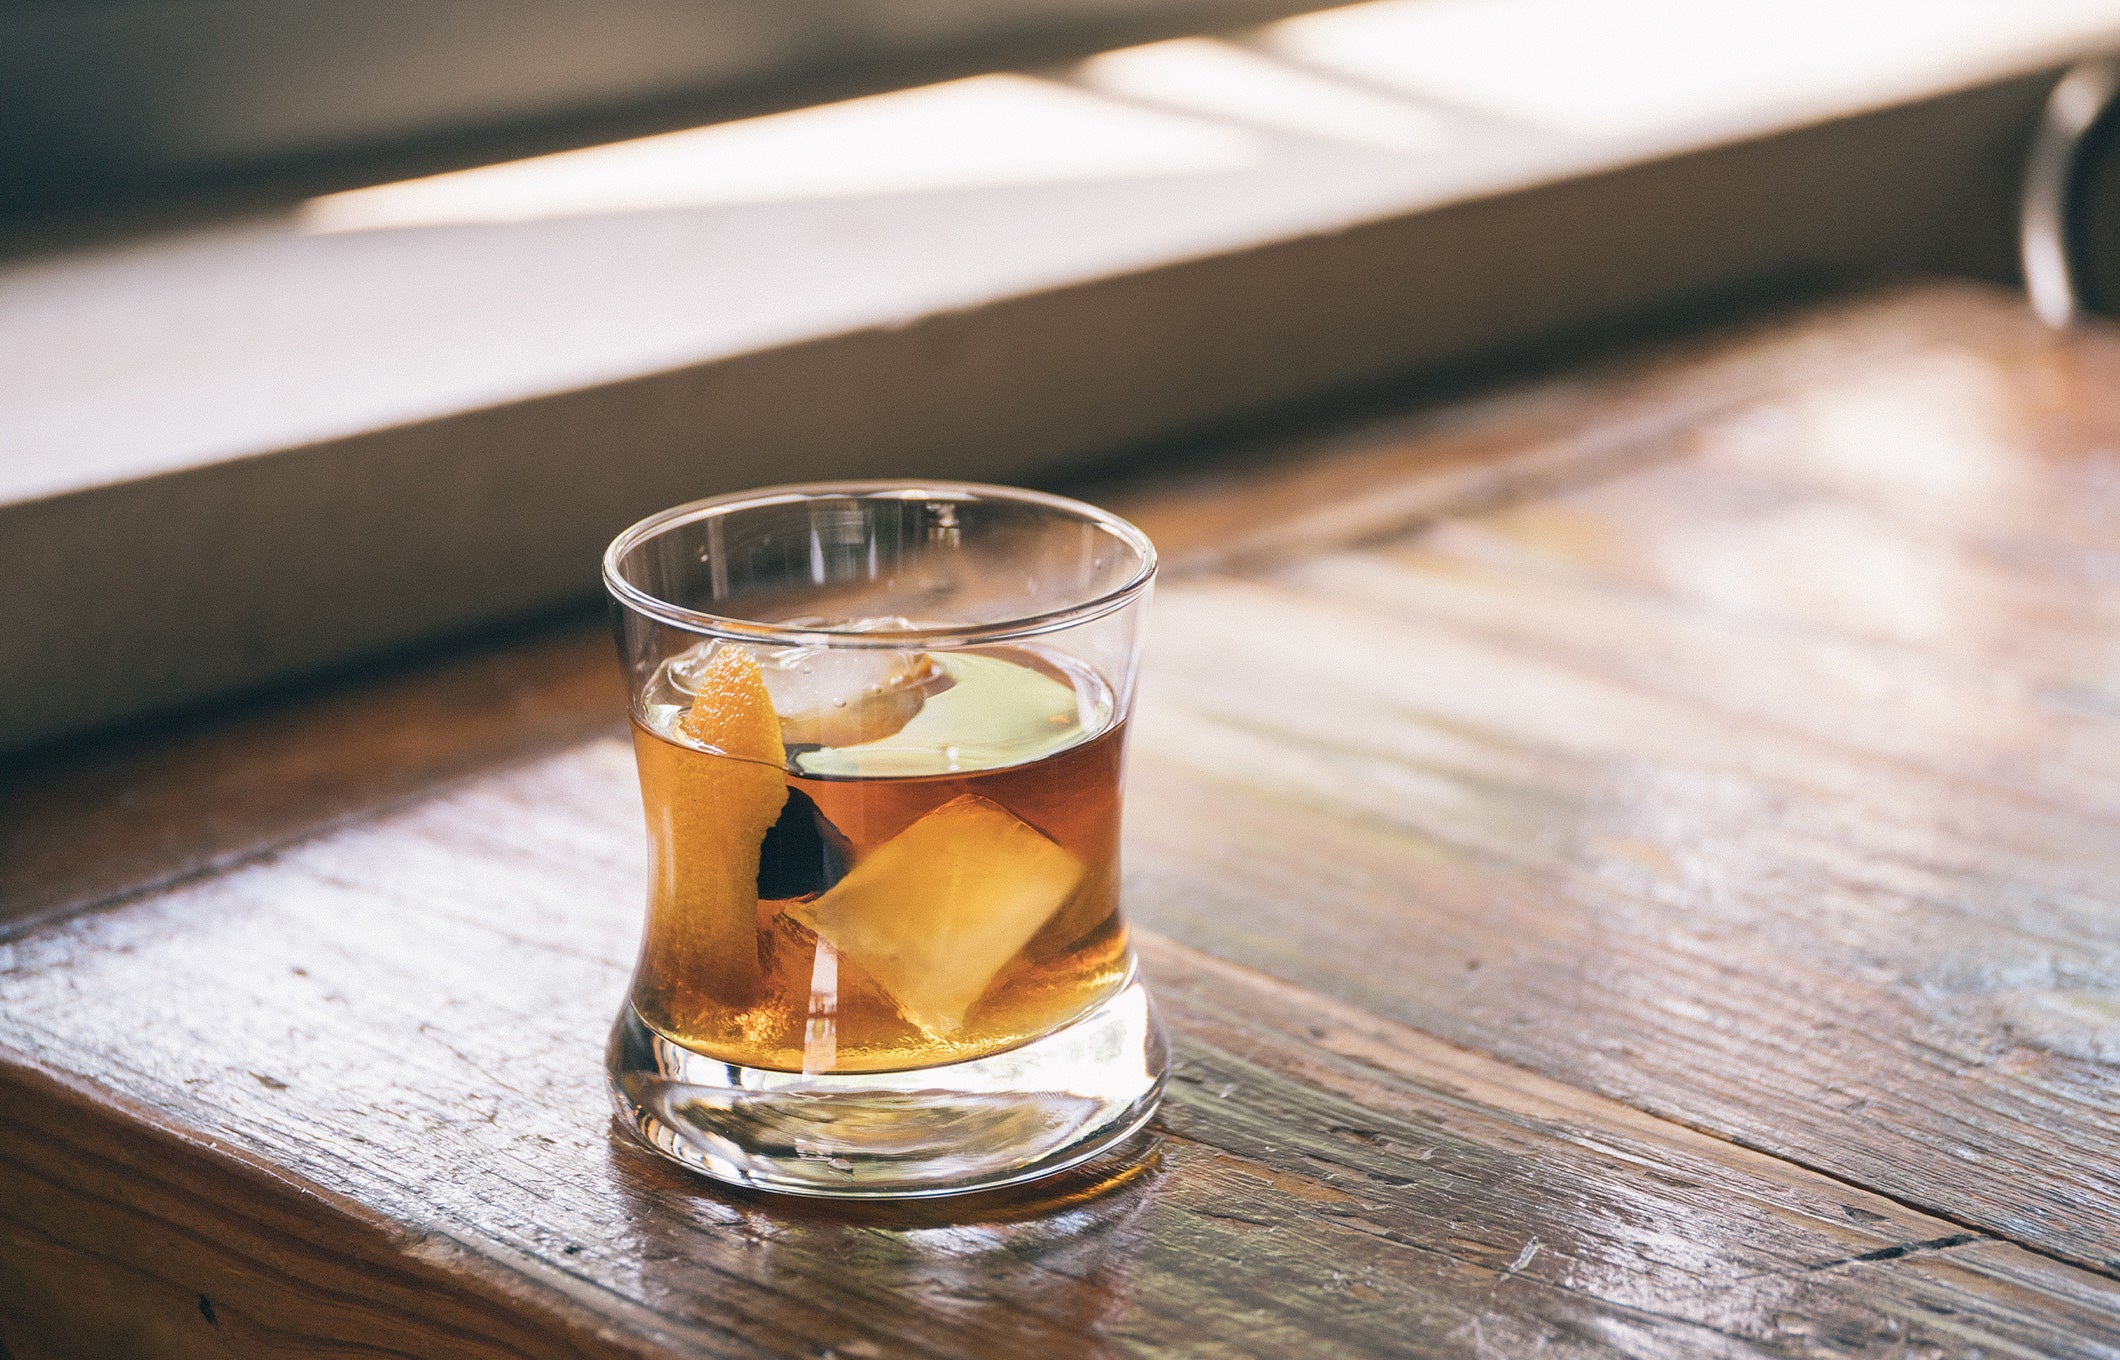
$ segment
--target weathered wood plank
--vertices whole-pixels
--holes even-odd
[[[2101,1269],[2120,1271],[2120,897],[2120,463],[2120,342],[2108,334],[2052,338],[1998,300],[1959,294],[1938,299],[1915,344],[1703,420],[1622,475],[1359,550],[1333,551],[1163,593],[1132,801],[1136,914],[1190,942],[1481,1049]]]
[[[419,1226],[391,1222],[221,1141],[169,1124],[152,1110],[96,1090],[73,1088],[9,1055],[0,1058],[0,1304],[0,1344],[17,1360],[51,1356],[242,1356],[301,1353],[571,1357],[612,1352],[604,1319]]]
[[[16,1355],[342,1349],[525,1354],[1580,1354],[2120,1354],[2120,1024],[2120,591],[2119,338],[2047,336],[2001,296],[1953,287],[1860,304],[1717,347],[1312,445],[1296,467],[1213,475],[1121,503],[1177,551],[1155,623],[1133,783],[1129,892],[1153,972],[1177,1019],[1182,1073],[1157,1148],[1025,1196],[859,1214],[720,1194],[614,1140],[603,1119],[596,1053],[637,929],[638,833],[629,762],[615,742],[535,757],[611,725],[618,706],[604,639],[584,630],[9,770],[0,783],[0,1271],[0,1340]],[[377,818],[445,780],[532,759]]]
[[[1771,1159],[1659,1121],[1151,937],[1145,950],[1179,1033],[1180,1076],[1154,1146],[1045,1193],[894,1210],[799,1206],[718,1191],[641,1153],[611,1131],[600,1086],[599,1033],[620,993],[637,930],[640,851],[626,746],[601,740],[127,906],[78,918],[0,947],[0,1044],[39,1069],[95,1073],[102,1089],[234,1156],[320,1190],[331,1203],[285,1204],[198,1154],[163,1156],[18,1068],[5,1076],[0,1297],[46,1301],[0,1309],[17,1356],[81,1353],[133,1338],[269,1352],[357,1338],[370,1308],[408,1311],[396,1346],[559,1354],[649,1346],[726,1355],[1345,1354],[1944,1354],[2105,1355],[2120,1351],[2120,1286]],[[86,1324],[52,1283],[89,1256],[114,1260],[121,1280]],[[463,1294],[435,1312],[405,1297],[429,1266],[457,1273]],[[393,1240],[410,1263],[343,1264]],[[106,1157],[128,1167],[140,1193],[115,1195]],[[78,1121],[95,1134],[70,1146],[52,1133]],[[333,1230],[349,1204],[374,1226]]]
[[[429,790],[442,781],[624,726],[625,699],[606,628],[586,621],[476,646],[415,668],[315,686],[254,705],[27,755],[0,757],[0,936],[71,910],[233,863],[247,855]]]

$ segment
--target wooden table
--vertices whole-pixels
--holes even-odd
[[[725,1192],[640,1152],[608,1123],[599,1058],[637,932],[643,853],[614,667],[598,625],[553,629],[6,769],[0,801],[0,1355],[74,1355],[1351,1356],[1355,1355],[2120,1355],[2120,335],[2048,336],[2004,293],[1940,284],[1868,299],[1238,454],[1101,490],[1166,546],[1134,757],[1127,899],[1178,1049],[1172,1095],[1145,1139],[1042,1190],[882,1210]]]

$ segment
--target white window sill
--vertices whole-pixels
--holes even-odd
[[[1875,0],[1859,26],[1825,3],[1704,7],[1638,0],[1571,34],[1561,0],[1387,0],[1217,42],[1135,50],[1062,73],[990,77],[314,202],[283,214],[4,266],[0,284],[0,748],[342,662],[357,655],[593,594],[597,550],[626,521],[661,505],[746,484],[839,475],[1022,477],[1271,407],[1766,280],[2001,266],[2023,141],[2054,68],[2120,41],[2120,2],[2053,0],[2009,6]],[[1723,28],[1688,30],[1701,7]]]

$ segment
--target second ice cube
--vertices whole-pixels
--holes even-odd
[[[763,650],[758,656],[775,709],[781,720],[783,741],[790,746],[840,747],[873,742],[897,733],[919,713],[929,695],[948,685],[948,678],[927,653],[905,651],[808,648]]]

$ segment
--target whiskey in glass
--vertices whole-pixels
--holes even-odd
[[[1153,1110],[1166,1065],[1163,1035],[1135,970],[1120,904],[1119,841],[1126,721],[1155,556],[1139,530],[1087,505],[1035,493],[970,485],[853,484],[783,488],[698,503],[644,521],[615,542],[605,562],[633,696],[633,733],[651,849],[646,927],[633,984],[611,1042],[612,1088],[622,1120],[663,1153],[728,1181],[803,1194],[897,1196],[950,1193],[1028,1179],[1082,1161],[1127,1135]]]

